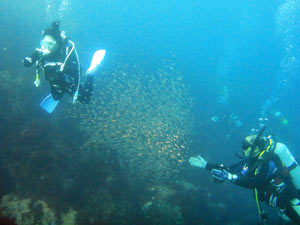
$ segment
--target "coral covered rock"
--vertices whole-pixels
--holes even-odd
[[[55,210],[49,207],[46,202],[39,200],[35,201],[29,198],[21,199],[14,195],[10,194],[4,196],[1,200],[0,207],[2,210],[3,217],[4,216],[15,219],[16,223],[20,225],[33,225],[31,224],[40,225],[53,225],[57,224],[68,225],[76,225],[76,216],[77,212],[71,209],[66,213],[61,213],[61,223],[59,223],[59,219]]]

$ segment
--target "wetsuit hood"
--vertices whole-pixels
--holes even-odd
[[[50,36],[52,38],[55,40],[59,48],[63,43],[63,42],[60,29],[59,28],[59,22],[55,21],[56,22],[53,22],[51,26],[47,28],[42,32],[44,39]]]

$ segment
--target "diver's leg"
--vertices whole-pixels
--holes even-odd
[[[93,76],[87,76],[86,81],[84,85],[79,84],[78,98],[77,98],[81,103],[85,104],[89,103],[93,88]],[[64,91],[69,94],[69,95],[74,96],[76,92],[78,87],[78,83],[66,83],[64,86]]]
[[[300,206],[288,206],[284,211],[285,214],[296,224],[300,224],[300,217],[298,207],[300,207]]]
[[[50,86],[51,93],[54,100],[59,100],[63,97],[64,93],[64,86],[61,82],[57,82],[53,81],[55,82],[49,82]]]
[[[287,225],[291,223],[293,223],[289,217],[284,213],[284,210],[280,209],[278,211],[279,218],[279,222],[278,225]]]
[[[86,79],[86,80],[85,84],[80,86],[78,95],[78,99],[81,103],[86,104],[90,102],[91,94],[92,96],[93,86],[93,82],[94,76],[90,76],[88,75]]]

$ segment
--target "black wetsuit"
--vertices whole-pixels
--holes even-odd
[[[69,46],[69,44],[65,44],[52,54],[44,56],[37,50],[29,57],[26,57],[27,60],[23,60],[23,64],[27,67],[37,63],[38,69],[44,72],[45,78],[49,82],[51,94],[55,100],[60,100],[63,96],[65,92],[73,96],[77,89],[79,74],[79,69],[77,60],[74,49],[69,57],[62,72],[60,71],[61,65],[65,60],[67,56],[71,50],[72,46]],[[85,84],[79,86],[78,100],[82,103],[89,103],[93,88],[93,76],[88,75],[86,78]],[[28,58],[32,59],[28,62]]]
[[[300,224],[300,217],[294,209],[291,200],[295,198],[299,198],[299,194],[294,187],[287,169],[282,164],[279,158],[276,154],[272,153],[268,153],[268,159],[260,161],[255,161],[243,160],[238,163],[226,168],[220,165],[211,163],[207,163],[206,168],[211,171],[213,169],[225,169],[229,172],[238,176],[234,183],[234,184],[250,189],[256,188],[258,193],[258,197],[260,201],[264,202],[272,207],[278,207],[293,221],[297,224]]]

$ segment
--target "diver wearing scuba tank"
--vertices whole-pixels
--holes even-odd
[[[63,34],[65,33],[60,31],[58,22],[53,22],[52,26],[43,31],[43,39],[41,42],[41,48],[37,48],[30,57],[25,57],[22,61],[24,66],[28,67],[36,63],[36,77],[35,86],[40,86],[39,74],[42,72],[49,83],[52,96],[55,101],[57,101],[62,98],[65,93],[67,93],[73,96],[73,102],[77,100],[83,103],[88,103],[92,94],[93,86],[93,75],[92,73],[86,76],[86,80],[84,86],[80,85],[82,75],[80,65],[79,58],[74,43]]]
[[[208,162],[200,156],[196,157],[191,157],[189,161],[191,165],[206,169],[211,171],[213,177],[219,182],[227,181],[245,188],[253,189],[256,199],[257,206],[262,224],[266,224],[266,214],[259,203],[264,202],[271,207],[278,208],[294,222],[300,225],[300,169],[299,165],[288,149],[284,144],[276,142],[272,136],[262,137],[262,134],[265,128],[265,126],[258,134],[250,135],[245,138],[242,145],[244,158],[236,164],[229,167],[225,167],[221,165]]]

